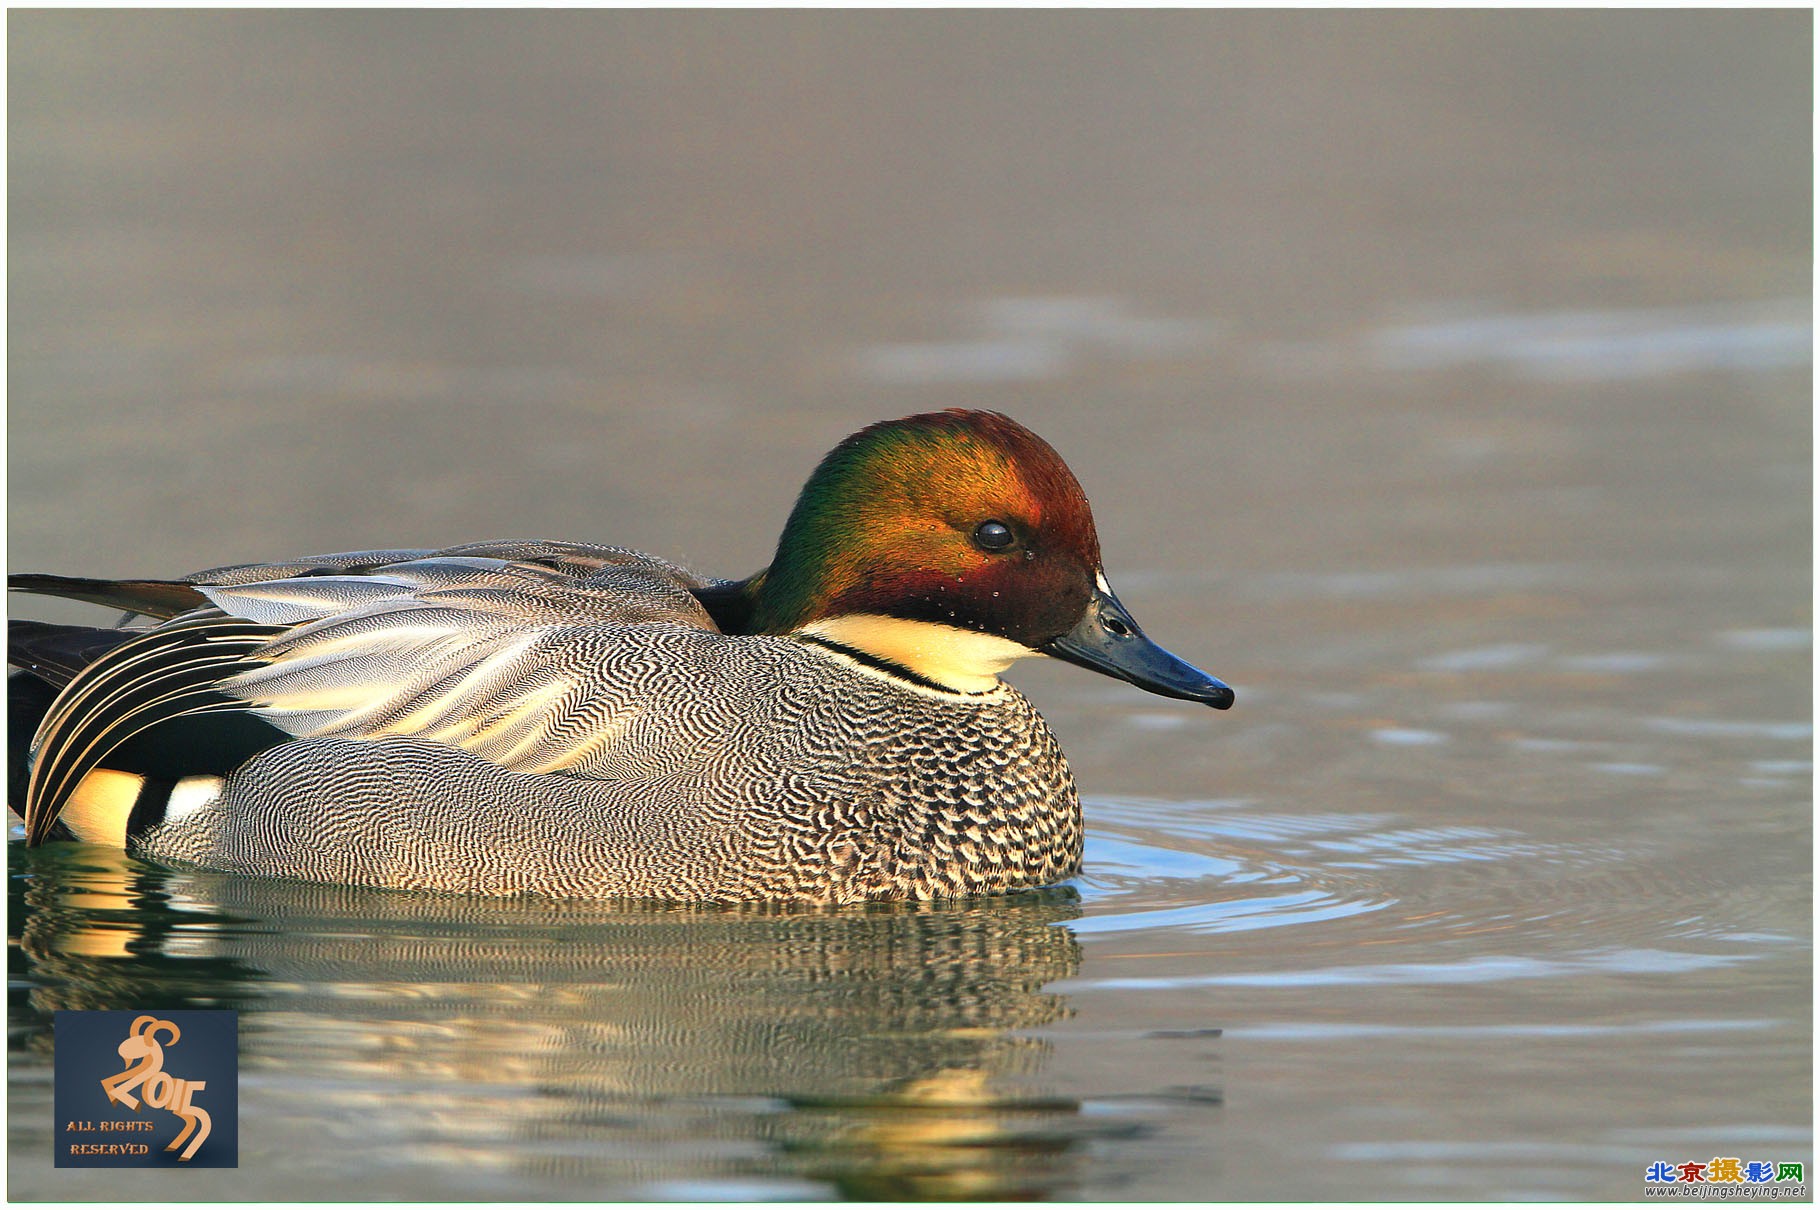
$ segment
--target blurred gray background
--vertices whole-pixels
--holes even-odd
[[[1627,412],[1598,364],[1536,405],[1510,406],[1526,370],[1517,332],[1442,350],[1420,376],[1397,362],[1397,324],[1570,309],[1753,305],[1809,296],[1811,25],[1807,13],[939,12],[13,12],[10,16],[10,563],[16,568],[145,575],[268,556],[514,534],[628,542],[736,575],[763,565],[795,490],[822,450],[863,422],[936,406],[1010,410],[1063,450],[1097,502],[1111,566],[1143,559],[1232,572],[1418,556],[1456,534],[1449,471],[1609,486],[1640,509],[1735,487],[1705,476],[1690,440],[1740,440],[1707,393],[1674,386]],[[1542,512],[1471,519],[1487,555],[1525,557],[1556,534]],[[1579,428],[1634,433],[1615,450],[1584,440]],[[1805,412],[1767,419],[1800,438]]]

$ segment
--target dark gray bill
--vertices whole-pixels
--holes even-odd
[[[1126,681],[1160,696],[1204,702],[1218,709],[1228,709],[1236,697],[1231,688],[1160,647],[1147,638],[1101,577],[1085,612],[1074,629],[1040,648],[1046,654]]]

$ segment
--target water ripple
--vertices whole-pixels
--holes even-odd
[[[1097,915],[1075,922],[1072,927],[1077,934],[1111,933],[1156,928],[1171,928],[1200,933],[1234,932],[1340,919],[1377,910],[1388,904],[1367,900],[1347,900],[1315,889],[1275,896],[1263,896],[1108,915]]]
[[[1413,825],[1383,813],[1269,815],[1232,800],[1195,803],[1124,800],[1092,803],[1085,873],[1079,884],[1086,913],[1069,927],[1084,938],[1142,932],[1232,936],[1221,969],[1095,980],[1093,986],[1132,989],[1237,986],[1275,988],[1381,984],[1467,984],[1605,973],[1675,975],[1725,968],[1800,941],[1760,922],[1752,905],[1714,896],[1701,879],[1659,877],[1652,851],[1607,844],[1557,844],[1510,829],[1481,825]],[[1290,941],[1244,944],[1244,936],[1320,925]],[[1368,944],[1382,961],[1334,964]],[[1712,952],[1714,944],[1743,946],[1731,952]]]
[[[1347,985],[1436,985],[1475,984],[1520,979],[1568,977],[1591,973],[1678,975],[1733,966],[1757,956],[1745,954],[1721,955],[1650,949],[1614,949],[1553,958],[1506,954],[1478,954],[1454,962],[1416,962],[1340,966],[1314,970],[1266,971],[1177,976],[1105,978],[1094,981],[1096,988],[1144,989],[1224,986],[1267,988],[1300,988]]]
[[[1091,812],[1096,824],[1087,841],[1086,870],[1079,886],[1090,913],[1070,926],[1083,934],[1119,933],[1144,929],[1178,929],[1194,933],[1232,933],[1343,919],[1380,910],[1394,902],[1367,876],[1339,868],[1323,869],[1298,862],[1286,852],[1311,838],[1356,829],[1362,817],[1342,815],[1276,818],[1227,811],[1185,819],[1179,805],[1124,803]],[[1120,821],[1145,817],[1142,828],[1126,831]]]

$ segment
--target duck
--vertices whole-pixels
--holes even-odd
[[[536,540],[355,552],[214,568],[167,580],[106,580],[38,573],[9,576],[9,588],[125,610],[113,626],[9,623],[10,804],[19,804],[28,846],[61,839],[109,845],[155,862],[247,875],[420,891],[666,902],[844,904],[989,896],[1062,883],[1081,872],[1084,833],[1078,788],[1054,734],[1026,697],[1000,676],[1016,659],[1045,654],[1165,697],[1229,709],[1234,690],[1149,640],[1107,582],[1088,498],[1058,452],[1023,424],[997,412],[951,409],[870,424],[822,458],[797,498],[768,567],[740,580],[702,578],[667,560],[623,547]]]

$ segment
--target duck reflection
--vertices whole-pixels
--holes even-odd
[[[1065,1017],[1066,1001],[1041,989],[1078,971],[1079,947],[1064,923],[1080,913],[1072,890],[953,905],[882,905],[859,909],[653,907],[621,910],[593,903],[428,896],[153,868],[118,853],[69,844],[28,851],[13,845],[14,1049],[49,1054],[50,1013],[59,1008],[230,1007],[242,1009],[243,1132],[276,1126],[350,1175],[364,1162],[439,1174],[461,1165],[526,1193],[711,1197],[740,1182],[783,1180],[856,1197],[1004,1199],[1064,1195],[1074,1180],[1070,1158],[1095,1132],[1072,1099],[1042,1093],[1047,1043],[1026,1033]]]

